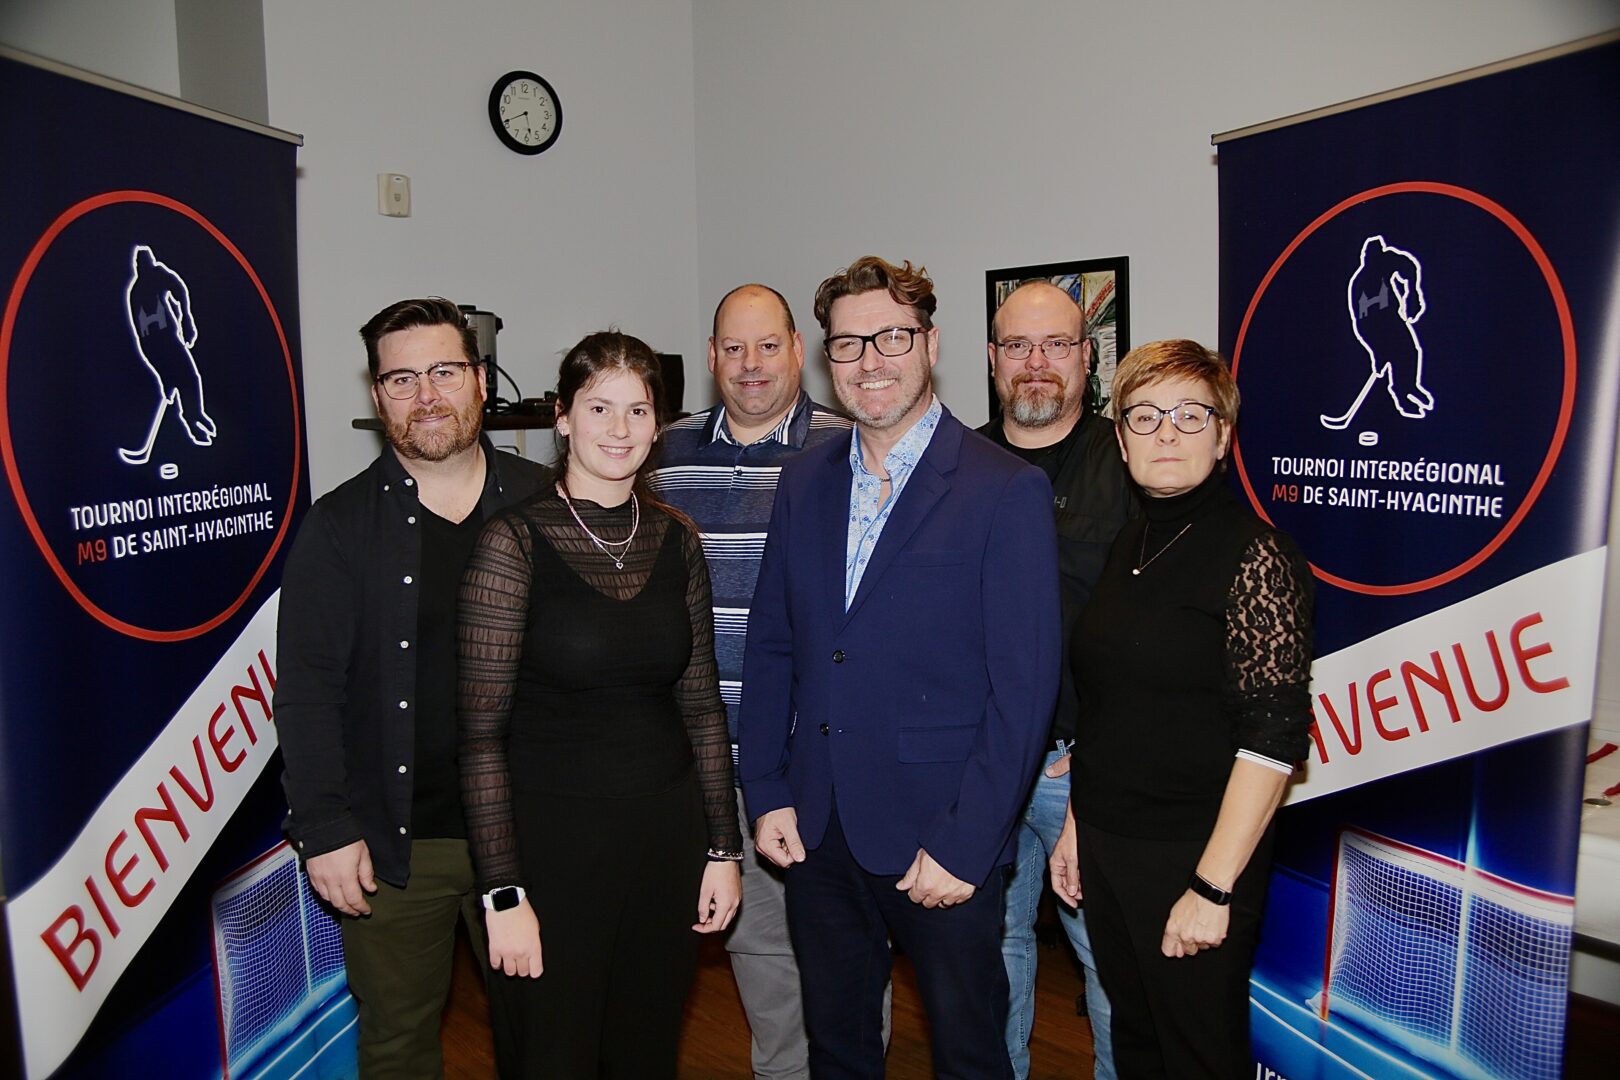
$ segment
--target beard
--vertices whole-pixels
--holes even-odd
[[[910,413],[931,389],[930,371],[925,364],[897,370],[858,374],[849,381],[847,392],[844,382],[835,380],[834,389],[840,403],[851,418],[862,424],[875,430],[885,430],[894,426]],[[859,399],[861,393],[854,384],[861,381],[876,381],[891,377],[898,381],[895,403],[879,411],[874,411]]]
[[[1014,377],[1011,384],[1011,399],[1006,405],[1006,411],[1019,427],[1037,429],[1052,425],[1064,416],[1070,403],[1067,383],[1061,376],[1050,373],[1039,378],[1025,373]]]
[[[478,440],[481,430],[482,402],[475,397],[459,411],[442,404],[432,409],[415,410],[403,421],[385,415],[383,419],[386,437],[398,455],[404,458],[434,462],[443,461],[471,448]],[[434,416],[450,416],[451,420],[428,429],[413,426],[412,422]]]

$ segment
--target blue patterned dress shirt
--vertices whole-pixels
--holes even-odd
[[[882,501],[880,477],[866,469],[863,459],[859,426],[854,431],[849,458],[853,476],[850,499],[846,554],[845,611],[849,608],[890,514],[922,455],[930,443],[943,412],[939,398],[934,397],[925,413],[883,459],[883,466],[891,482],[891,495],[887,502]]]

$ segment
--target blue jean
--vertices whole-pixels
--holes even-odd
[[[1040,899],[1049,879],[1048,860],[1064,825],[1070,788],[1070,776],[1048,777],[1045,770],[1065,755],[1055,749],[1046,754],[1033,791],[1017,829],[1017,850],[1012,874],[1007,884],[1002,947],[1010,993],[1006,1040],[1016,1078],[1025,1080],[1029,1071],[1029,1043],[1033,1027],[1037,960],[1034,928]],[[1082,913],[1059,903],[1060,922],[1082,966],[1095,1052],[1095,1080],[1116,1080],[1109,1029],[1110,1007],[1099,981]]]

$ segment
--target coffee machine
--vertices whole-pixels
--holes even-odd
[[[498,391],[497,334],[503,327],[503,321],[492,312],[480,310],[474,305],[463,304],[458,306],[477,337],[477,354],[485,369],[486,383],[485,413],[493,413],[504,410],[506,404],[499,398]]]

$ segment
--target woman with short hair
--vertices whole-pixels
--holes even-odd
[[[1071,906],[1081,898],[1101,980],[1113,1007],[1111,1030],[1119,1076],[1229,1079],[1251,1073],[1247,988],[1267,887],[1273,818],[1293,768],[1309,747],[1313,588],[1308,564],[1292,540],[1257,517],[1222,480],[1240,395],[1224,359],[1193,341],[1157,341],[1129,352],[1113,383],[1118,443],[1132,478],[1142,491],[1144,514],[1123,528],[1074,633],[1071,655],[1081,706],[1072,777],[1071,818],[1051,860],[1054,889]]]

